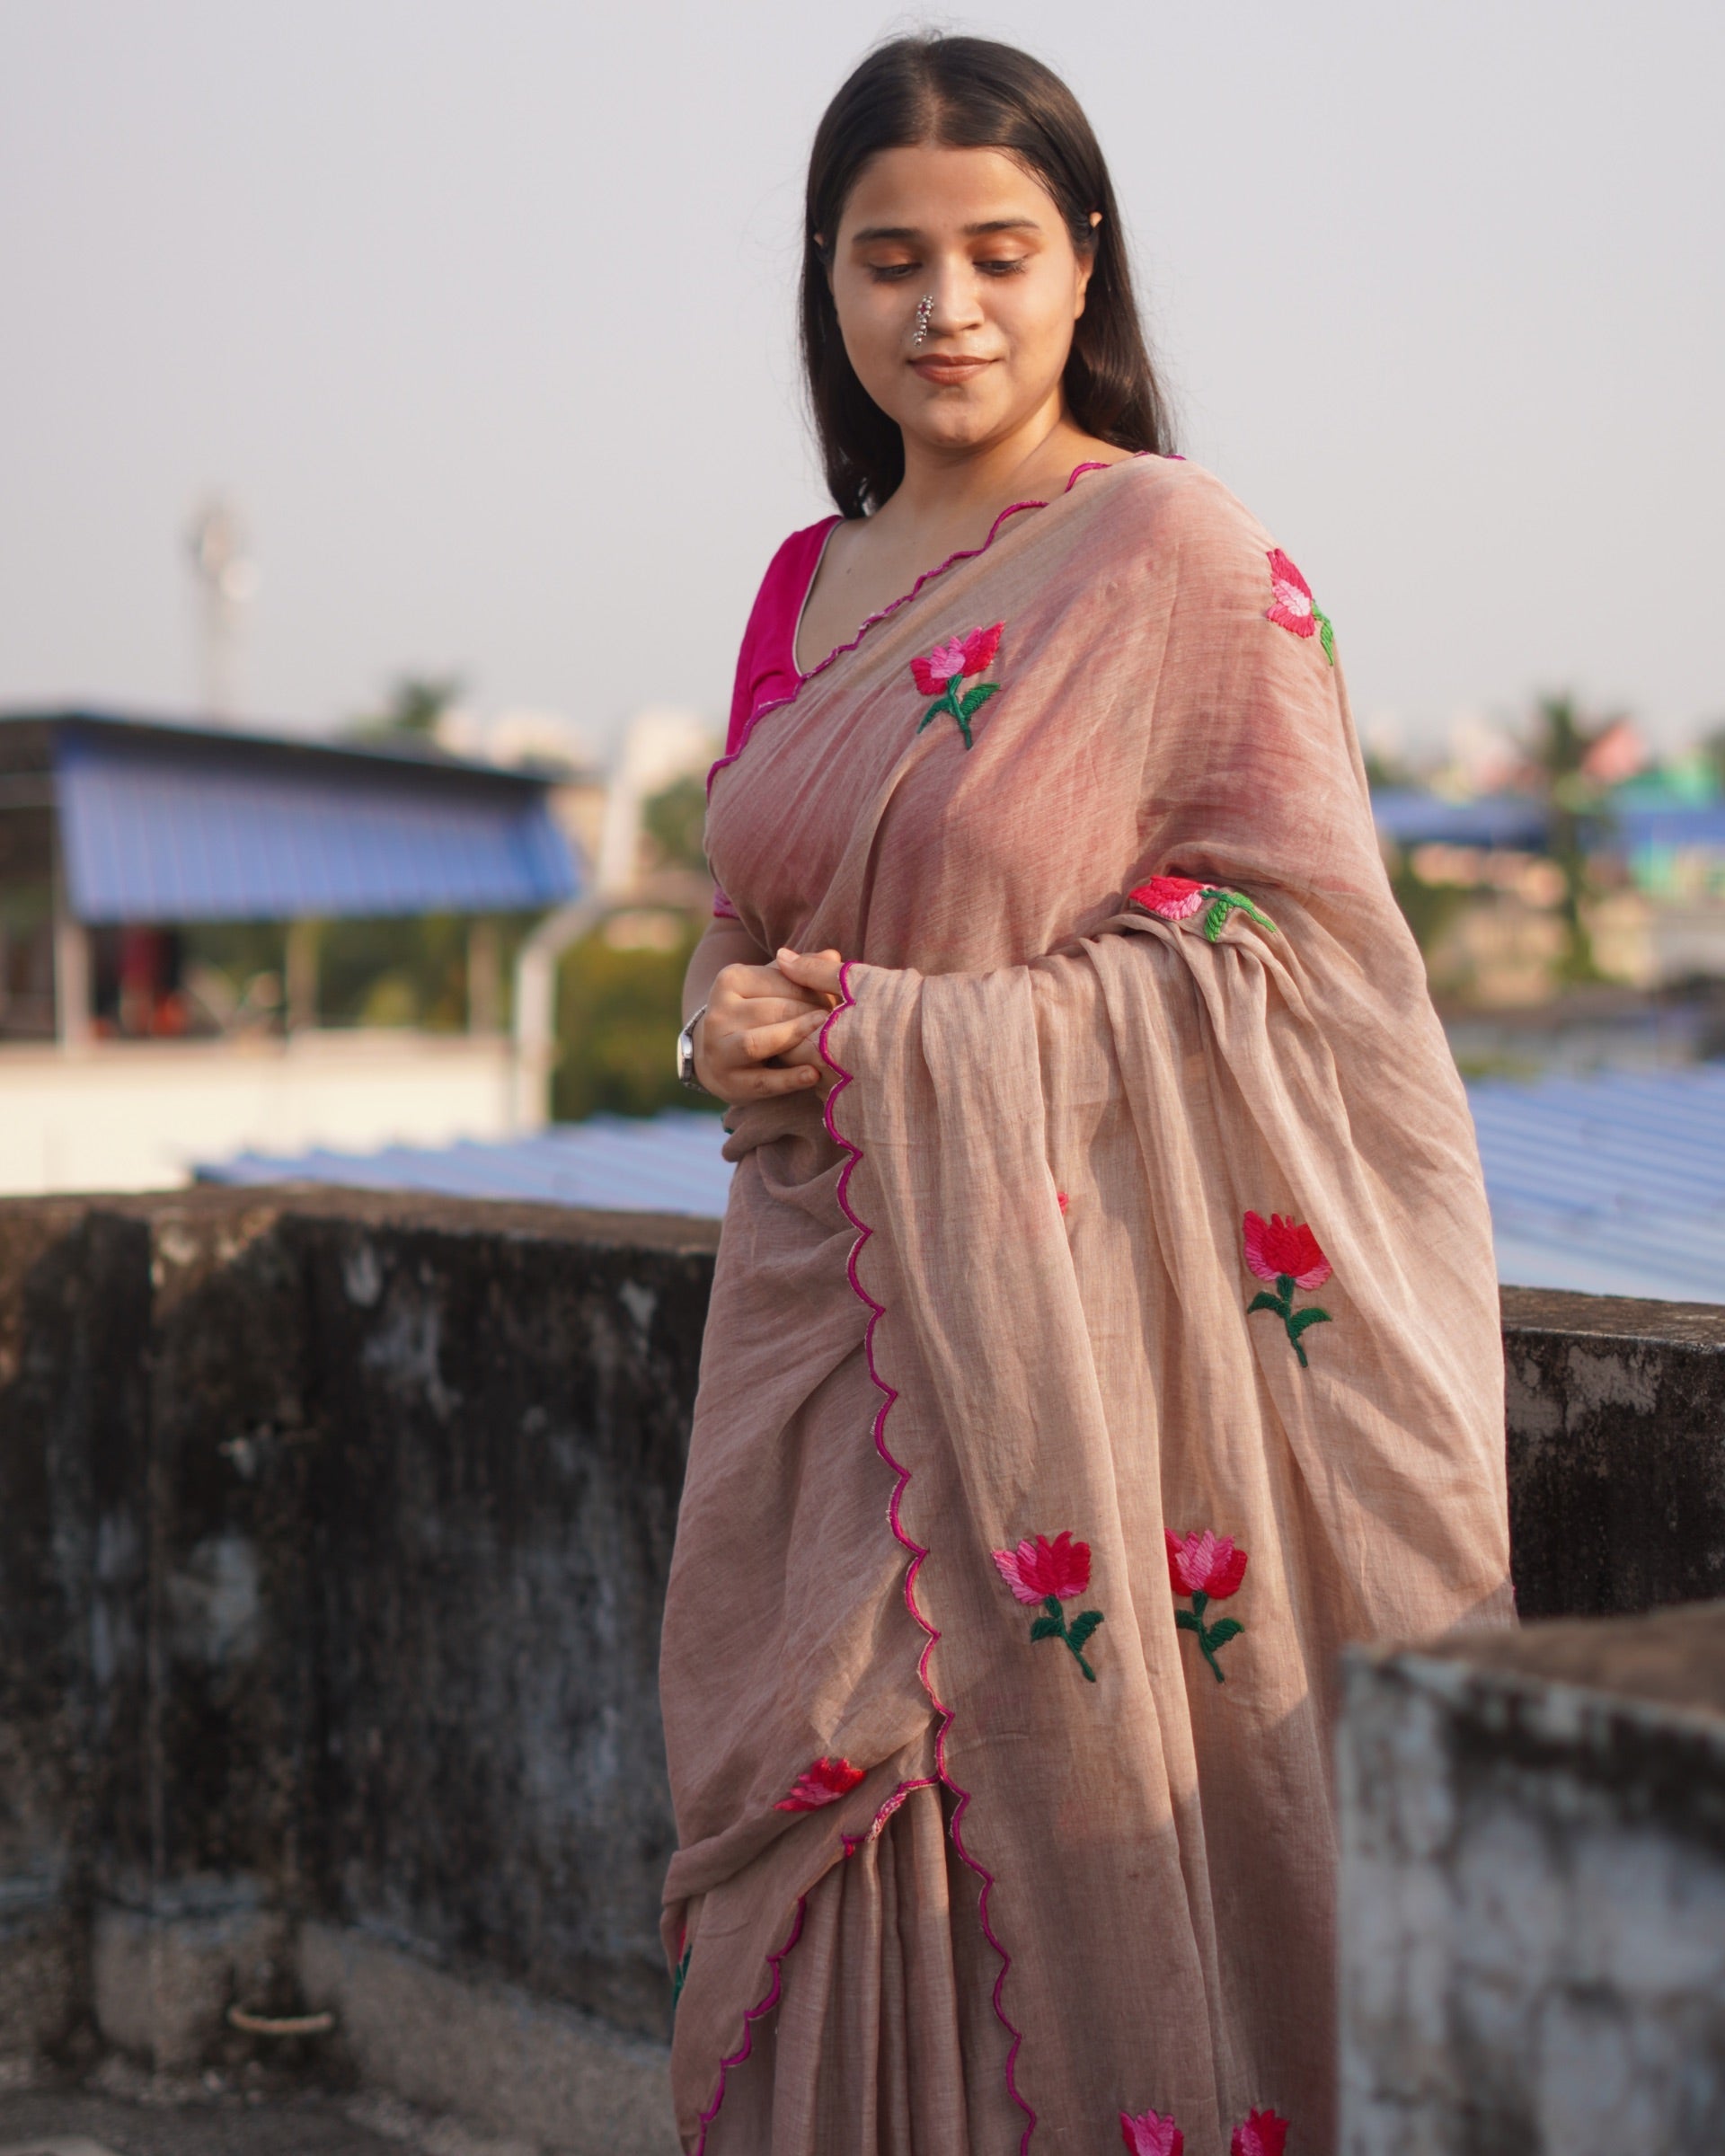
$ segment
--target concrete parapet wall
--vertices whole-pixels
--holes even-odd
[[[1340,1752],[1343,1830],[1341,1912],[1343,2156],[1680,2156],[1725,2146],[1725,1607],[1712,1604],[1599,1623],[1550,1623],[1417,1649],[1356,1650],[1349,1657]]]
[[[441,2068],[472,2090],[427,2083],[438,2046],[396,2053],[368,1999],[464,1986],[469,2021],[514,2013],[535,2065],[510,2075],[538,2137],[609,2044],[624,2089],[665,2038],[669,2004],[655,1919],[673,1833],[656,1699],[657,1641],[718,1230],[701,1221],[311,1190],[214,1190],[148,1197],[0,1202],[0,2003],[13,2046],[50,2046],[93,2014],[108,2037],[165,2067],[190,2065],[222,2040],[228,2005],[289,2014],[325,1993],[361,2063],[508,2131],[500,2083],[454,2063],[479,2054],[452,2043]],[[1517,1581],[1524,1610],[1593,1615],[1706,1593],[1725,1573],[1725,1312],[1505,1293]],[[575,2121],[559,2146],[658,2149],[663,2139],[596,2141]]]

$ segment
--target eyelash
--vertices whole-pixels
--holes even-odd
[[[918,264],[898,264],[881,266],[870,266],[870,275],[876,283],[897,283],[909,279],[918,273]],[[996,276],[1022,274],[1027,267],[1028,258],[987,260],[975,264],[977,270]]]

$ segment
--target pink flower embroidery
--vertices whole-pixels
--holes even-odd
[[[1195,1633],[1199,1648],[1217,1682],[1225,1681],[1216,1650],[1244,1630],[1240,1621],[1228,1616],[1208,1627],[1203,1619],[1211,1602],[1227,1599],[1238,1591],[1247,1568],[1247,1554],[1228,1537],[1217,1537],[1210,1529],[1181,1537],[1166,1528],[1164,1533],[1171,1583],[1175,1596],[1190,1596],[1191,1608],[1175,1610],[1177,1628]]]
[[[836,1801],[865,1780],[865,1772],[842,1757],[816,1759],[796,1782],[788,1796],[774,1807],[781,1811],[801,1812],[816,1810]]]
[[[1309,1364],[1300,1336],[1312,1325],[1331,1321],[1329,1312],[1313,1304],[1296,1312],[1292,1303],[1296,1288],[1314,1290],[1331,1277],[1332,1268],[1309,1226],[1273,1213],[1268,1223],[1253,1210],[1246,1212],[1243,1222],[1243,1240],[1247,1267],[1258,1279],[1275,1282],[1275,1293],[1260,1292],[1248,1306],[1248,1314],[1269,1310],[1281,1317],[1302,1368]]]
[[[1303,639],[1318,633],[1326,658],[1334,667],[1334,632],[1329,620],[1315,605],[1311,589],[1301,572],[1284,551],[1278,547],[1268,553],[1272,582],[1273,604],[1265,610],[1266,618]]]
[[[942,711],[955,718],[967,749],[973,746],[969,720],[999,690],[999,683],[983,683],[965,692],[964,681],[985,674],[995,659],[1004,631],[1003,622],[935,646],[932,652],[909,662],[916,685],[921,694],[934,698],[916,729],[918,734]]]
[[[1183,2135],[1172,2115],[1161,2115],[1152,2109],[1137,2115],[1120,2114],[1123,2143],[1129,2156],[1182,2156],[1184,2145]]]
[[[1091,1554],[1088,1543],[1075,1541],[1070,1531],[1063,1531],[1052,1542],[1041,1535],[1022,1541],[1015,1551],[992,1551],[995,1563],[1016,1600],[1029,1607],[1040,1602],[1044,1612],[1031,1625],[1031,1641],[1057,1637],[1066,1644],[1087,1680],[1094,1683],[1096,1676],[1081,1650],[1104,1618],[1101,1611],[1085,1610],[1067,1623],[1061,1603],[1083,1594],[1090,1584]]]
[[[1243,895],[1180,876],[1157,876],[1128,892],[1128,901],[1169,921],[1192,917],[1207,901],[1210,902],[1204,925],[1205,939],[1215,943],[1230,912],[1237,908],[1243,911],[1269,934],[1277,932],[1274,923]]]
[[[1243,1582],[1248,1561],[1247,1553],[1227,1537],[1217,1537],[1208,1529],[1180,1538],[1164,1529],[1171,1581],[1176,1595],[1205,1595],[1210,1600],[1225,1600],[1234,1595]]]
[[[1321,1286],[1331,1276],[1332,1268],[1309,1226],[1273,1213],[1269,1222],[1251,1210],[1244,1216],[1243,1235],[1247,1262],[1252,1272],[1261,1279],[1272,1280],[1284,1274],[1290,1276],[1299,1287],[1309,1290]]]
[[[1230,2145],[1230,2156],[1282,2156],[1289,2122],[1272,2108],[1264,2109],[1253,2108],[1244,2122],[1234,2129]]]

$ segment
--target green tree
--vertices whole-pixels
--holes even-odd
[[[381,711],[357,719],[347,731],[354,741],[382,742],[404,739],[432,743],[440,718],[458,702],[465,688],[464,678],[457,674],[437,676],[409,673],[398,676]]]
[[[1601,979],[1584,915],[1591,888],[1588,843],[1610,818],[1606,790],[1588,774],[1588,755],[1612,722],[1585,722],[1570,695],[1544,697],[1525,745],[1548,812],[1547,852],[1564,879],[1560,909],[1567,945],[1559,968],[1565,984],[1576,985]]]
[[[558,1120],[579,1119],[600,1111],[646,1117],[667,1108],[720,1107],[681,1087],[675,1074],[673,1047],[680,1020],[682,983],[690,955],[705,924],[690,915],[681,941],[668,950],[612,947],[602,925],[569,949],[559,970],[558,1037],[562,1050],[553,1083],[553,1113]]]

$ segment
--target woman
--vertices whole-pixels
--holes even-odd
[[[1509,1619],[1499,1340],[1487,1217],[1466,1106],[1379,859],[1331,628],[1290,560],[1215,480],[1169,455],[1103,161],[1070,93],[1022,53],[959,38],[889,44],[856,71],[820,124],[810,169],[802,324],[813,404],[837,516],[787,541],[769,570],[743,643],[731,738],[710,785],[708,849],[724,895],[688,973],[686,1042],[700,1084],[727,1101],[735,1179],[719,1258],[665,1630],[661,1684],[681,1844],[667,1883],[666,1941],[680,1981],[673,2075],[684,2144],[721,2156],[1139,2152],[1319,2156],[1333,2145],[1331,1719],[1342,1644]]]

